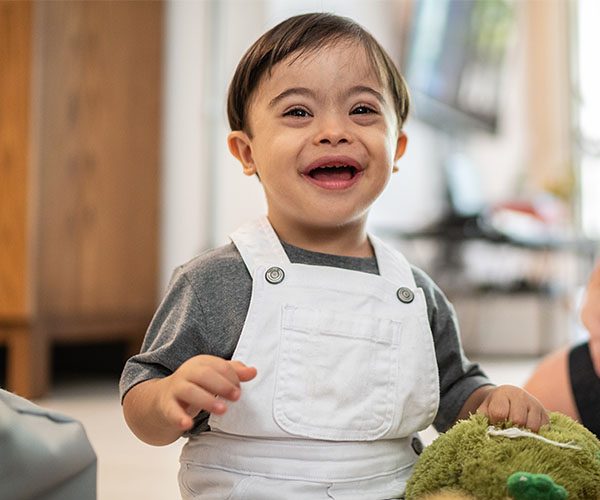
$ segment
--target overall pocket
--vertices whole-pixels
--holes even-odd
[[[360,441],[377,439],[386,433],[392,424],[395,408],[395,391],[398,375],[398,356],[401,325],[399,321],[368,315],[329,310],[284,305],[282,309],[281,336],[274,401],[274,419],[283,430],[294,435],[315,439]]]
[[[239,497],[238,493],[244,486],[247,482],[252,480],[252,476],[232,472],[221,469],[186,463],[182,463],[178,475],[179,484],[181,495],[183,500],[194,500],[198,499],[209,500],[232,500]]]

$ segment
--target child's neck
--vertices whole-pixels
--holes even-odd
[[[279,226],[271,222],[279,238],[289,244],[310,251],[334,255],[368,258],[374,256],[373,250],[368,240],[364,224],[349,225],[347,226],[334,228],[320,227],[299,227]]]

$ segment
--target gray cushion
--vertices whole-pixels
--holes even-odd
[[[55,412],[44,409],[9,392],[0,389],[0,497],[4,500],[38,499],[47,500],[85,500],[96,499],[96,456],[83,427],[77,420]]]

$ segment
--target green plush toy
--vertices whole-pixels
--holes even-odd
[[[408,482],[405,494],[406,500],[419,499],[438,491],[465,494],[479,500],[600,500],[600,443],[595,435],[570,418],[558,413],[550,413],[550,425],[542,427],[538,434],[506,424],[499,426],[490,426],[487,418],[482,415],[473,415],[470,419],[459,422],[451,429],[437,438],[422,453]]]

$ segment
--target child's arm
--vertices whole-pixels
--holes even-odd
[[[535,432],[543,425],[549,424],[549,418],[542,404],[534,397],[519,387],[509,385],[495,386],[486,385],[478,388],[471,394],[463,406],[456,420],[467,419],[471,413],[480,413],[486,415],[492,424],[497,424],[509,420],[515,425],[527,428]]]
[[[133,387],[125,396],[123,402],[123,410],[126,422],[134,434],[141,440],[149,444],[160,446],[172,443],[193,426],[193,417],[203,410],[210,413],[223,414],[226,410],[226,403],[214,396],[219,396],[230,401],[236,401],[241,395],[240,383],[253,379],[256,375],[256,369],[245,365],[238,361],[228,361],[214,356],[201,355],[191,358],[183,364],[170,376],[148,380]]]

